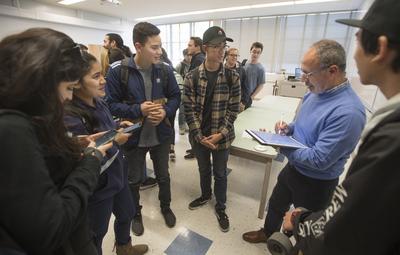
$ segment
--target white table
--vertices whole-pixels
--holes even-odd
[[[239,114],[237,119],[234,124],[236,137],[231,148],[231,154],[237,156],[261,162],[266,163],[264,178],[261,193],[258,217],[262,219],[263,217],[266,204],[266,199],[271,169],[272,161],[277,155],[277,153],[275,149],[269,146],[266,147],[266,151],[261,152],[254,149],[258,142],[253,139],[242,136],[246,129],[258,130],[260,128],[265,128],[274,132],[275,123],[282,117],[283,121],[290,123],[294,118],[301,101],[301,99],[268,95],[258,101],[253,101],[253,106]]]

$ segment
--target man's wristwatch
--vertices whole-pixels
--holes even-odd
[[[93,147],[87,147],[86,149],[85,147],[84,153],[83,151],[84,155],[90,155],[94,156],[100,161],[102,161],[103,157],[102,153],[97,149]]]

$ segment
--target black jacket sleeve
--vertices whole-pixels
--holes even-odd
[[[241,66],[239,66],[239,71],[241,88],[241,102],[246,108],[250,106],[251,105],[251,101],[250,92],[247,84],[246,83],[246,73],[243,67]]]
[[[49,254],[65,242],[85,214],[89,197],[96,186],[99,174],[100,164],[99,160],[93,156],[85,156],[76,168],[69,174],[61,188],[57,188],[51,178],[41,151],[40,146],[30,122],[26,119],[19,116],[9,115],[0,117],[0,133],[1,147],[0,160],[1,164],[0,177],[0,227],[5,229],[1,233],[8,233],[9,237],[19,244],[22,249],[30,254]],[[1,240],[7,240],[0,236],[0,246],[7,246]]]
[[[313,254],[322,254],[326,255],[335,254],[347,255],[354,254],[399,254],[400,243],[399,238],[400,221],[398,215],[400,207],[398,197],[400,193],[400,123],[388,123],[371,134],[362,144],[356,157],[349,168],[348,174],[344,182],[336,188],[330,204],[324,211],[312,213],[308,212],[298,215],[295,227],[295,236],[300,248],[306,255]]]

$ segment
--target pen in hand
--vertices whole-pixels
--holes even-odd
[[[283,118],[283,114],[281,114],[280,122],[279,127],[278,134],[281,134],[282,130],[281,127],[282,129]]]

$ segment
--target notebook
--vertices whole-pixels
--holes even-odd
[[[290,136],[286,136],[278,134],[275,134],[267,132],[251,130],[246,129],[246,132],[249,134],[261,144],[264,145],[271,145],[280,147],[299,148],[308,148],[308,147],[294,139],[294,138]]]

